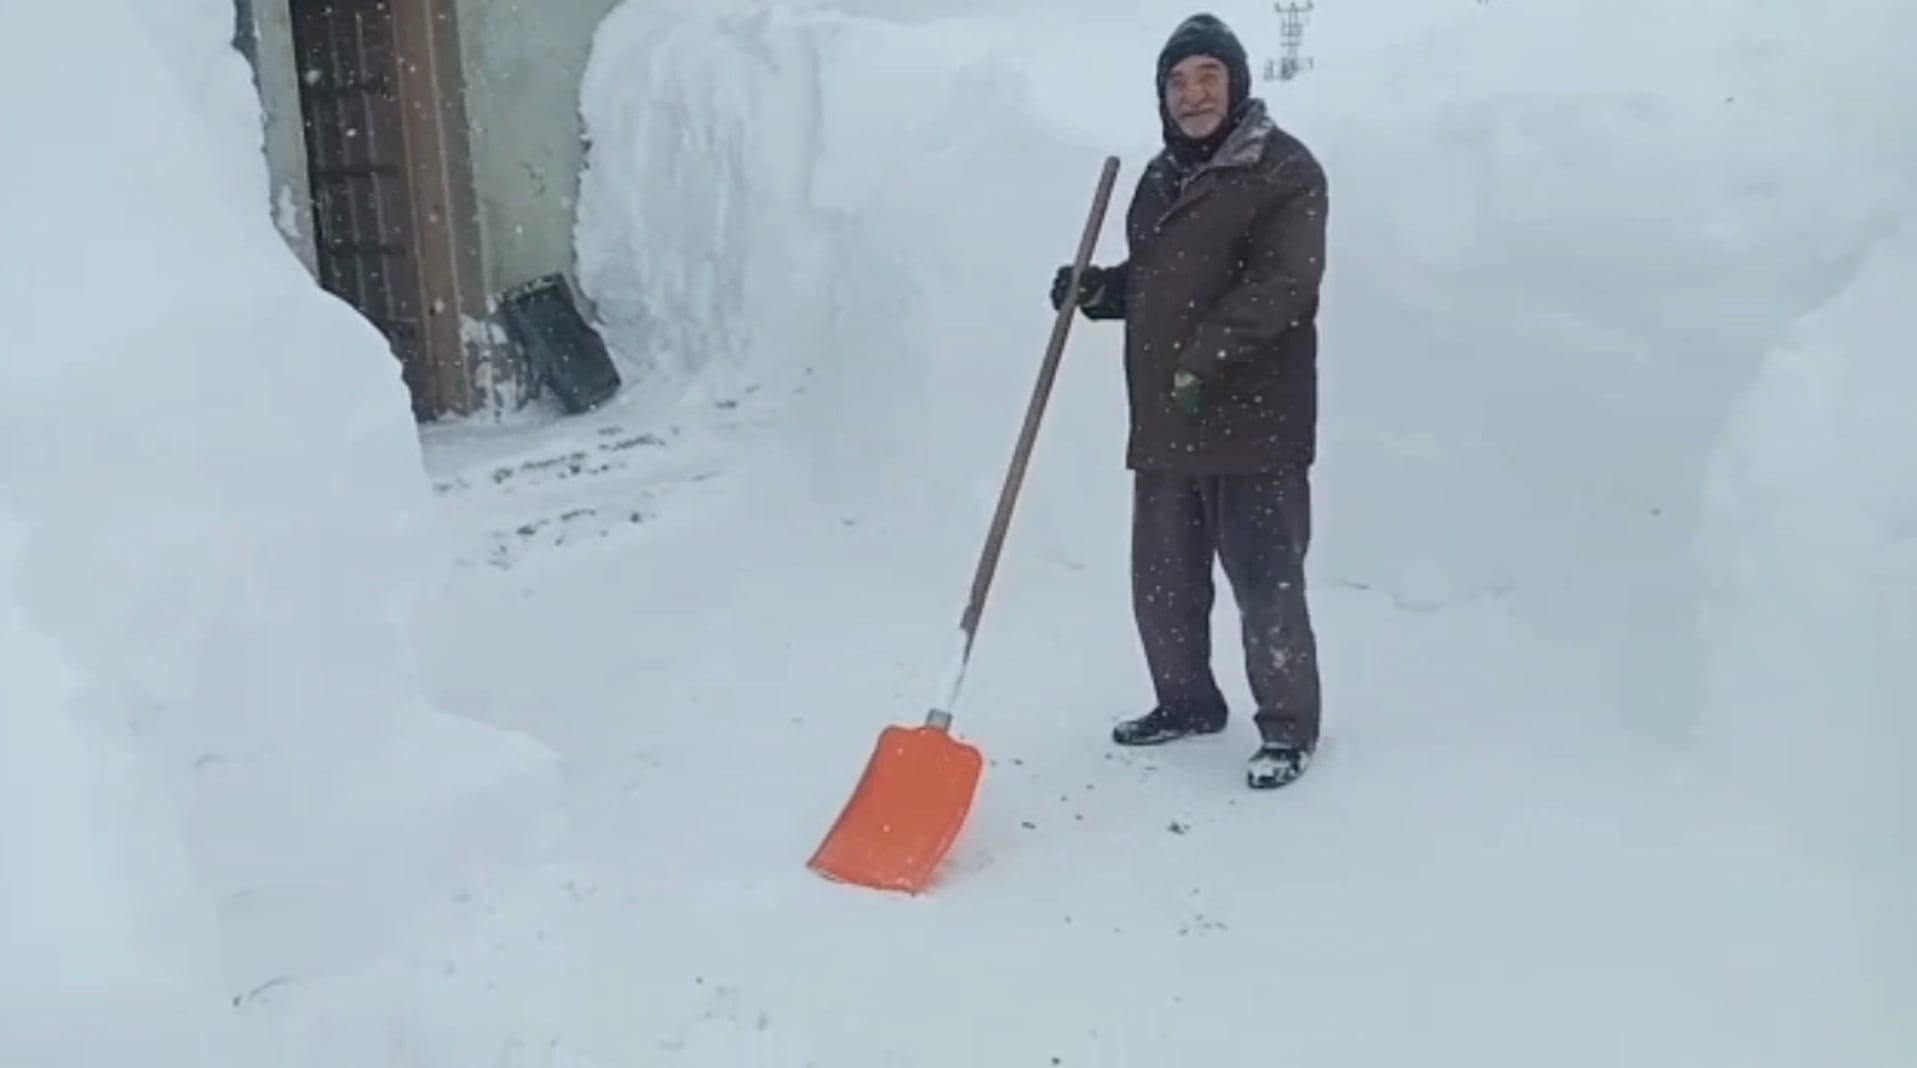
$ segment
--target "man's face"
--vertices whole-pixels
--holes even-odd
[[[1229,73],[1223,61],[1207,56],[1192,56],[1183,60],[1172,68],[1166,84],[1166,106],[1173,119],[1186,136],[1196,139],[1204,138],[1216,130],[1226,117],[1229,92]]]

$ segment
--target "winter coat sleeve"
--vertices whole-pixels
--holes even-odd
[[[1215,380],[1236,364],[1271,351],[1277,341],[1316,301],[1325,266],[1328,200],[1325,174],[1316,162],[1308,159],[1298,166],[1299,178],[1277,186],[1274,197],[1255,214],[1243,252],[1244,265],[1237,283],[1201,319],[1179,358],[1180,366],[1203,380]]]
[[[1089,320],[1110,320],[1126,318],[1128,303],[1129,262],[1125,261],[1105,268],[1100,273],[1101,283],[1097,291],[1081,305],[1083,312]]]

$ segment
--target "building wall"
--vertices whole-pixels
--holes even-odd
[[[481,223],[486,288],[490,297],[536,276],[572,269],[572,226],[582,147],[578,103],[579,86],[597,24],[622,0],[459,0],[458,13],[474,174]]]
[[[289,9],[285,0],[237,0],[235,46],[251,61],[263,111],[263,147],[269,170],[272,219],[308,271],[317,271],[312,223],[310,186]]]

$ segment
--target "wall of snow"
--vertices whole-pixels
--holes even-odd
[[[1565,653],[1559,686],[1645,738],[1682,739],[1704,697],[1703,644],[1691,623],[1701,588],[1689,549],[1704,461],[1739,390],[1791,322],[1832,295],[1910,192],[1913,155],[1889,151],[1898,48],[1863,39],[1858,24],[1909,24],[1910,15],[1886,3],[1859,3],[1809,18],[1783,4],[1591,4],[1570,0],[1427,9],[1425,25],[1389,46],[1338,54],[1391,14],[1323,4],[1312,16],[1319,67],[1285,95],[1332,163],[1336,240],[1328,305],[1321,567],[1430,608],[1496,595]],[[1822,94],[1825,83],[1857,87],[1841,99]],[[1846,76],[1816,80],[1842,57]]]
[[[1739,390],[1791,322],[1830,297],[1909,194],[1917,147],[1891,107],[1906,69],[1893,33],[1913,16],[1885,0],[1858,0],[1810,19],[1786,3],[1670,5],[1516,0],[1495,5],[1322,6],[1310,16],[1308,77],[1260,89],[1326,162],[1333,180],[1333,245],[1325,307],[1320,532],[1313,566],[1325,588],[1351,582],[1423,611],[1497,598],[1562,651],[1561,685],[1610,725],[1675,744],[1705,697],[1704,644],[1692,622],[1702,587],[1689,550],[1705,459]],[[880,14],[872,4],[625,4],[600,26],[581,104],[592,144],[578,218],[581,275],[630,371],[655,395],[684,391],[689,419],[704,405],[799,395],[773,445],[800,497],[899,535],[901,557],[965,564],[988,513],[1050,320],[1042,292],[1052,269],[1069,257],[1100,156],[1116,152],[1126,165],[1098,259],[1124,254],[1117,218],[1155,139],[1149,72],[1156,49],[1185,4],[1049,5],[1041,12],[933,0]],[[1105,533],[1124,529],[1111,498],[1123,428],[1115,329],[1077,323],[1019,523],[1034,552],[1123,566]],[[1266,4],[1217,4],[1262,60],[1276,51],[1278,25]]]
[[[69,666],[71,694],[9,691],[9,760],[75,774],[9,782],[32,797],[0,807],[0,827],[35,835],[37,824],[75,829],[76,863],[126,837],[179,825],[192,877],[143,866],[106,897],[85,886],[86,867],[47,867],[39,901],[69,900],[74,923],[44,928],[54,940],[89,928],[103,972],[136,960],[169,975],[180,956],[218,959],[221,983],[238,987],[345,962],[368,950],[415,900],[499,849],[516,849],[548,786],[547,756],[524,739],[470,725],[429,704],[413,660],[415,606],[435,592],[445,559],[398,368],[375,329],[314,284],[274,229],[261,150],[260,109],[243,59],[230,48],[234,11],[225,0],[162,5],[113,0],[14,13],[0,39],[0,95],[36,103],[0,111],[10,164],[0,180],[0,233],[6,233],[8,282],[0,288],[7,357],[0,361],[0,513],[11,535],[0,612]],[[100,743],[121,747],[148,768],[153,791],[135,814],[102,786]],[[152,951],[111,940],[131,923],[140,937],[177,929],[185,948]],[[205,901],[181,890],[182,878],[213,900],[220,944],[206,947]],[[171,1063],[158,1048],[143,1063]]]
[[[0,509],[0,710],[0,908],[0,1064],[58,1064],[99,1068],[127,1064],[237,1066],[237,1035],[225,1021],[212,902],[189,868],[172,798],[127,743],[77,722],[67,713],[80,679],[58,645],[24,623],[11,587],[26,527]]]
[[[723,403],[777,426],[755,461],[781,465],[793,499],[766,504],[768,516],[826,513],[888,536],[876,561],[961,596],[1051,329],[1048,284],[1076,248],[1104,155],[1117,151],[1125,161],[1098,254],[1102,262],[1120,255],[1124,200],[1152,143],[1153,129],[1100,99],[1149,103],[1156,27],[1139,34],[1121,6],[1086,24],[1071,9],[1009,11],[1008,5],[920,4],[876,14],[869,5],[624,4],[600,26],[581,101],[592,148],[582,181],[578,244],[582,283],[608,324],[610,341],[645,396],[679,397],[686,420]],[[1019,516],[1021,537],[1084,551],[1084,510],[1121,482],[1122,402],[1117,331],[1076,325]],[[1059,64],[1059,41],[1076,41],[1070,68]]]
[[[1913,88],[1901,41],[1917,15],[1887,0],[1855,0],[1812,16],[1786,3],[1670,5],[1531,0],[1491,5],[1323,6],[1312,14],[1306,48],[1320,63],[1302,80],[1259,88],[1326,162],[1333,179],[1333,248],[1325,306],[1320,534],[1313,559],[1323,587],[1355,582],[1419,611],[1496,597],[1564,654],[1562,686],[1611,723],[1680,745],[1708,703],[1713,638],[1694,624],[1708,578],[1692,554],[1708,463],[1739,396],[1795,322],[1839,293],[1917,189],[1917,138],[1897,105]],[[795,495],[889,529],[963,565],[990,506],[1050,319],[1042,287],[1072,247],[1100,156],[1114,151],[1126,164],[1097,258],[1123,255],[1117,216],[1154,142],[1151,57],[1185,7],[1171,3],[1048,7],[927,1],[902,8],[842,1],[807,5],[629,3],[601,24],[581,103],[592,143],[578,221],[582,275],[629,370],[698,407],[747,397],[781,420],[770,451],[789,465]],[[1034,554],[1112,544],[1124,517],[1109,507],[1123,426],[1115,329],[1078,322],[1021,516],[1020,536]],[[1273,52],[1277,27],[1264,4],[1219,4],[1261,58]]]
[[[1835,297],[1799,322],[1740,398],[1712,460],[1704,490],[1707,507],[1698,545],[1700,568],[1713,579],[1703,619],[1713,642],[1713,698],[1704,728],[1747,773],[1766,780],[1782,768],[1808,797],[1859,802],[1853,812],[1820,813],[1801,796],[1780,807],[1779,816],[1819,826],[1844,826],[1861,838],[1917,831],[1917,788],[1898,772],[1917,743],[1917,662],[1906,653],[1917,639],[1917,423],[1910,418],[1917,380],[1906,341],[1917,334],[1917,309],[1908,300],[1917,287],[1917,225],[1905,225],[1876,244],[1854,280]],[[1869,796],[1830,788],[1846,782]]]
[[[1855,915],[1856,942],[1839,947],[1878,981],[1856,986],[1859,1005],[1883,1026],[1857,1034],[1901,1034],[1903,1045],[1882,1050],[1906,1056],[1917,1033],[1908,1009],[1917,990],[1917,930],[1908,917],[1917,892],[1917,794],[1908,769],[1917,749],[1917,579],[1917,424],[1910,418],[1917,377],[1908,355],[1917,332],[1917,225],[1906,225],[1877,243],[1852,282],[1793,329],[1740,399],[1710,465],[1697,547],[1699,568],[1711,581],[1699,623],[1709,642],[1709,698],[1700,723],[1699,797],[1732,803],[1844,890],[1843,905]]]

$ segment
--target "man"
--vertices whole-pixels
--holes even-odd
[[[1115,266],[1088,269],[1073,302],[1091,320],[1123,319],[1130,413],[1127,465],[1134,473],[1132,572],[1134,613],[1156,695],[1155,708],[1114,728],[1118,745],[1149,745],[1223,730],[1228,712],[1210,665],[1214,559],[1221,563],[1237,603],[1260,744],[1247,766],[1248,786],[1281,787],[1304,773],[1319,740],[1321,710],[1316,642],[1306,603],[1305,560],[1311,527],[1309,472],[1316,455],[1316,312],[1326,250],[1327,177],[1303,143],[1274,125],[1262,101],[1251,96],[1248,57],[1232,31],[1215,16],[1200,13],[1179,24],[1158,58],[1157,85],[1164,149],[1147,164],[1128,212],[1129,259]],[[1052,283],[1054,309],[1067,298],[1069,266]]]

